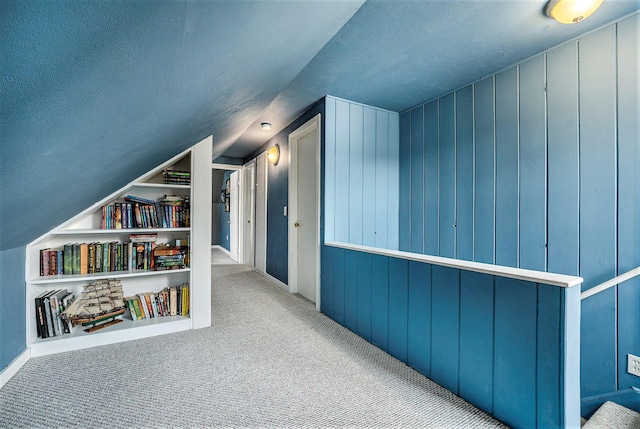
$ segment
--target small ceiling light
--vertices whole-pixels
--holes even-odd
[[[603,0],[551,0],[547,5],[545,11],[546,15],[564,24],[570,24],[580,22],[595,12],[603,2]]]
[[[262,122],[261,125],[262,130],[271,130],[271,123],[266,122]]]
[[[280,155],[280,149],[278,144],[276,144],[276,145],[269,149],[267,153],[267,157],[270,162],[274,165],[277,165]]]

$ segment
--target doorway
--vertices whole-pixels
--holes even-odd
[[[321,116],[319,114],[289,135],[290,165],[289,192],[289,285],[292,293],[298,293],[316,304],[316,309],[320,311],[320,153],[321,129]]]

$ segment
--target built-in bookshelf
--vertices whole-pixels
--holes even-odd
[[[209,249],[210,225],[211,138],[209,137],[130,183],[28,245],[26,251],[26,277],[27,341],[31,350],[31,356],[35,356],[135,339],[211,325],[210,324],[210,279],[210,254],[193,257],[196,249]],[[48,290],[65,290],[77,296],[89,283],[104,279],[116,279],[122,284],[125,297],[158,292],[180,285],[189,285],[189,314],[134,320],[128,311],[122,316],[123,322],[89,334],[78,326],[68,333],[42,339],[38,334],[35,299]],[[64,260],[64,249],[70,250],[74,244],[90,249],[110,249],[121,258],[127,258],[119,265],[106,265],[93,261],[90,268],[84,267],[82,273],[77,270],[43,271],[41,266],[43,250],[59,251],[57,258]],[[148,227],[141,228],[134,223],[106,225],[105,214],[117,206],[127,208],[131,196],[157,203],[158,220],[143,223]],[[163,222],[161,218],[164,214],[171,215],[170,209],[163,214],[165,204],[180,204],[180,210],[192,210],[195,205],[199,210],[197,216],[180,214],[174,218],[175,222]],[[147,260],[136,265],[136,244]],[[132,242],[137,237],[154,237],[147,243]],[[154,258],[152,251],[162,247],[164,256]],[[168,175],[168,171],[180,173]]]

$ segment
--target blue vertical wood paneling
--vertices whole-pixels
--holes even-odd
[[[374,246],[384,248],[388,248],[388,212],[389,208],[388,191],[388,176],[390,160],[389,153],[391,143],[388,138],[389,134],[389,114],[380,110],[376,111],[375,144],[375,176],[374,180],[375,186],[375,225],[375,241]],[[396,195],[398,190],[396,188]]]
[[[563,340],[561,336],[562,328],[562,289],[557,287],[545,285],[538,285],[537,355],[537,406],[538,410],[537,419],[538,427],[562,427],[561,413],[558,405],[562,399],[562,393],[558,381],[563,379],[562,359],[556,354],[548,352],[556,349]]]
[[[355,104],[350,104],[349,146],[349,200],[344,202],[349,205],[349,243],[358,244],[363,244],[363,161],[364,137],[363,132],[364,110],[363,106]]]
[[[430,372],[431,348],[431,265],[412,261],[409,263],[408,286],[408,354],[407,361],[408,365],[425,375],[429,376]]]
[[[333,308],[334,320],[344,326],[345,302],[345,255],[346,251],[342,249],[335,249],[333,254],[334,260],[333,293],[334,303]]]
[[[518,135],[518,67],[513,67],[496,74],[496,212],[495,247],[497,264],[514,267],[518,267],[518,212],[519,196],[518,191],[519,161],[518,150],[519,146]]]
[[[467,86],[455,92],[456,101],[456,201],[455,205],[456,209],[456,259],[473,260],[474,230],[474,152],[473,129],[473,86]]]
[[[494,78],[490,77],[476,83],[474,87],[475,142],[476,146],[475,159],[475,206],[474,229],[475,233],[474,250],[475,260],[481,262],[494,263],[495,199],[495,153],[494,110]]]
[[[389,258],[389,321],[388,344],[388,353],[403,362],[407,363],[407,340],[408,334],[407,330],[408,316],[408,261],[395,258]]]
[[[371,343],[372,333],[372,254],[359,252],[357,255],[357,334]]]
[[[579,43],[580,137],[580,274],[585,280],[583,290],[588,289],[616,275],[616,76],[615,49],[615,27],[608,27],[583,38]],[[583,354],[581,384],[583,397],[617,390],[616,364],[617,360],[616,339],[616,289],[610,289],[583,301],[583,312],[581,337]]]
[[[400,159],[399,152],[400,144],[399,140],[400,136],[400,127],[398,115],[394,113],[389,113],[389,162],[387,166],[389,170],[389,180],[387,183],[387,193],[388,197],[387,204],[388,209],[387,214],[387,220],[388,224],[387,231],[388,248],[397,250],[400,246],[400,239],[399,234],[400,226],[400,222],[399,218],[400,214],[400,191],[399,187],[400,179]]]
[[[383,350],[388,351],[389,312],[389,257],[378,255],[372,255],[372,284],[371,288],[372,292],[371,302],[372,314],[371,322],[372,330],[371,342]]]
[[[573,275],[578,275],[579,265],[579,148],[578,139],[578,106],[577,43],[573,42],[547,52],[547,85],[548,161],[548,271]]]
[[[336,100],[331,97],[326,97],[325,102],[325,123],[324,136],[325,148],[324,152],[325,156],[325,163],[323,175],[325,183],[324,200],[324,242],[330,242],[335,241],[335,214],[336,208],[335,204],[336,192],[335,184],[336,176]]]
[[[330,318],[334,319],[334,292],[335,258],[334,256],[336,252],[333,247],[322,246],[321,251],[321,311]]]
[[[357,315],[358,293],[358,252],[352,251],[346,251],[344,259],[345,268],[344,287],[344,326],[354,332],[357,332]]]
[[[454,393],[459,393],[459,324],[460,270],[434,265],[432,269],[432,303],[431,312],[432,316],[431,327],[432,336],[431,357],[431,378]]]
[[[547,176],[546,167],[546,118],[545,75],[545,58],[542,54],[520,64],[520,95],[519,99],[520,123],[520,194],[519,247],[520,261],[519,266],[523,268],[544,271],[546,270],[546,198],[547,194],[546,181]]]
[[[362,212],[362,244],[369,246],[376,246],[376,220],[375,216],[376,210],[376,110],[369,107],[364,107],[363,140],[363,181],[362,185],[363,189]]]
[[[439,188],[438,179],[439,161],[438,146],[439,134],[438,101],[434,101],[424,105],[424,124],[425,148],[424,155],[425,159],[424,164],[425,168],[424,179],[425,201],[424,216],[425,254],[434,255],[438,255],[439,243]]]
[[[424,143],[423,120],[423,105],[411,110],[411,252],[423,253],[424,247],[424,188]]]
[[[618,189],[618,273],[623,273],[640,265],[640,204],[638,200],[640,193],[640,130],[637,122],[640,115],[638,78],[640,74],[638,52],[640,51],[639,40],[640,15],[636,15],[618,24],[617,38],[618,48],[618,173],[619,180]],[[619,388],[623,389],[638,385],[637,377],[631,375],[626,372],[626,354],[640,355],[640,277],[623,283],[618,289],[618,323],[625,329],[619,329],[618,345],[619,353],[618,360]]]
[[[399,118],[400,125],[399,148],[399,192],[400,196],[399,217],[399,250],[407,251],[411,251],[411,153],[411,112],[408,111],[401,114]]]
[[[389,136],[388,134],[389,146],[388,179],[388,214],[387,218],[388,226],[387,232],[388,236],[388,248],[398,250],[400,245],[399,240],[400,219],[399,221],[400,193],[402,192],[399,188],[400,162],[399,159],[399,137],[400,133],[399,126],[399,115],[390,112],[389,117]]]
[[[459,395],[463,398],[489,413],[493,412],[493,355],[494,305],[494,277],[486,274],[462,271],[460,281],[460,353],[459,368],[460,374]]]
[[[455,194],[456,186],[455,182],[456,168],[455,164],[456,158],[455,106],[454,93],[441,97],[439,107],[439,212],[440,216],[439,223],[439,256],[455,258],[455,204],[456,198]]]
[[[536,427],[536,408],[536,333],[537,293],[535,284],[506,278],[495,278],[495,309],[494,386],[493,399],[495,416],[505,423],[519,427]]]
[[[350,174],[349,169],[349,164],[350,160],[349,155],[350,150],[349,145],[349,128],[350,124],[349,120],[350,112],[349,103],[340,100],[336,100],[335,141],[336,146],[335,173],[335,180],[337,185],[335,191],[336,212],[335,219],[335,240],[339,242],[349,242],[349,219],[348,210],[341,208],[349,208],[349,178]]]

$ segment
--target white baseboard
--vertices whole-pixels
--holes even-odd
[[[27,362],[31,357],[30,348],[26,348],[23,352],[12,361],[0,374],[0,389],[22,368]]]
[[[222,251],[228,255],[230,256],[230,252],[225,248],[219,245],[212,245],[211,248],[214,249],[218,249]]]
[[[280,287],[288,293],[291,293],[290,290],[289,286],[283,282],[272,276],[267,273],[258,270],[254,268],[254,271],[262,276],[276,285]]]

